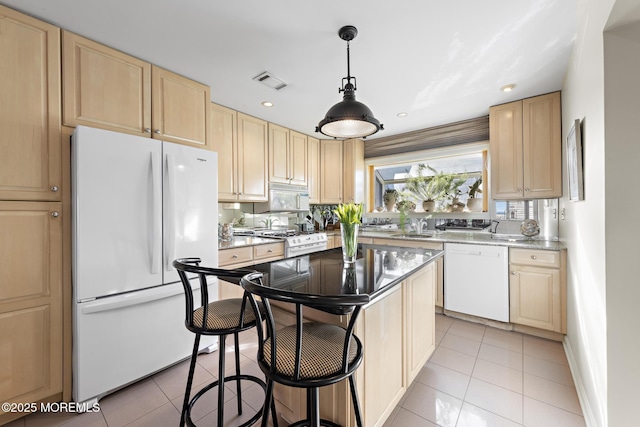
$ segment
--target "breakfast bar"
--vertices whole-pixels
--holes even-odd
[[[347,268],[343,262],[341,249],[334,249],[297,257],[255,265],[250,267],[264,274],[264,286],[318,296],[336,296],[352,294],[366,295],[369,299],[357,320],[355,332],[364,345],[364,361],[355,374],[365,426],[380,426],[387,419],[435,348],[435,317],[434,304],[437,275],[437,261],[442,255],[442,251],[403,247],[360,244],[355,265]],[[344,426],[355,426],[355,421],[349,395],[348,381],[344,381],[320,389],[320,416]],[[278,414],[288,422],[304,418],[306,406],[304,390],[277,384],[274,392]],[[322,310],[305,310],[305,319],[347,326],[350,314],[338,308],[327,307]],[[279,303],[274,309],[277,323],[282,327],[295,323],[295,315],[287,303]]]

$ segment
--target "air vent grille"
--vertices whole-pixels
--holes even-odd
[[[265,71],[252,79],[267,86],[275,90],[280,90],[284,89],[287,85],[285,82],[275,77],[269,72]]]

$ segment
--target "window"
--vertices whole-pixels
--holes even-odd
[[[381,160],[373,159],[369,162],[370,170],[373,175],[370,180],[372,187],[373,201],[373,208],[379,210],[384,206],[383,197],[386,190],[394,189],[416,203],[417,210],[421,210],[423,200],[406,189],[407,178],[418,175],[419,164],[427,165],[438,172],[454,174],[459,178],[466,178],[463,184],[458,187],[460,203],[466,203],[468,196],[468,188],[479,178],[484,178],[480,188],[484,192],[486,177],[486,144],[473,144],[464,147],[460,146],[454,149],[440,150],[431,150],[419,153],[412,153],[411,158],[399,158],[409,156],[405,155]],[[441,200],[436,208],[437,211],[447,211],[450,200]],[[434,171],[427,169],[423,171],[423,175],[432,176]],[[453,197],[452,193],[449,198]]]

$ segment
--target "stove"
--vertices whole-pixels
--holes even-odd
[[[325,250],[327,249],[327,236],[325,232],[317,233],[300,233],[299,231],[290,229],[263,229],[258,228],[254,229],[238,229],[234,230],[234,235],[240,235],[279,239],[284,240],[285,258],[289,258]]]
[[[321,233],[301,234],[294,236],[285,237],[285,258],[289,258],[325,250],[327,249],[327,234],[322,232]]]

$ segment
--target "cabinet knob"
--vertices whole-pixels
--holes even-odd
[[[59,187],[54,185],[55,186],[53,186],[49,189],[53,192],[57,192],[59,191]]]
[[[517,272],[513,271],[512,270],[511,275],[516,275],[516,273]]]
[[[525,188],[525,192],[529,192],[531,190],[529,188]]]
[[[522,192],[522,189],[521,188],[517,188],[517,192]]]
[[[161,133],[159,129],[155,129],[157,130],[154,130],[155,135],[156,134],[160,134]]]
[[[145,128],[144,131],[146,133],[151,133],[151,129],[149,128]]]
[[[52,213],[51,211],[51,216],[55,218],[59,217],[59,215],[60,215],[58,211],[53,211]]]
[[[534,260],[538,259],[537,258],[535,255],[531,255],[531,259]]]
[[[272,249],[268,249],[269,254],[270,253],[274,251]]]

